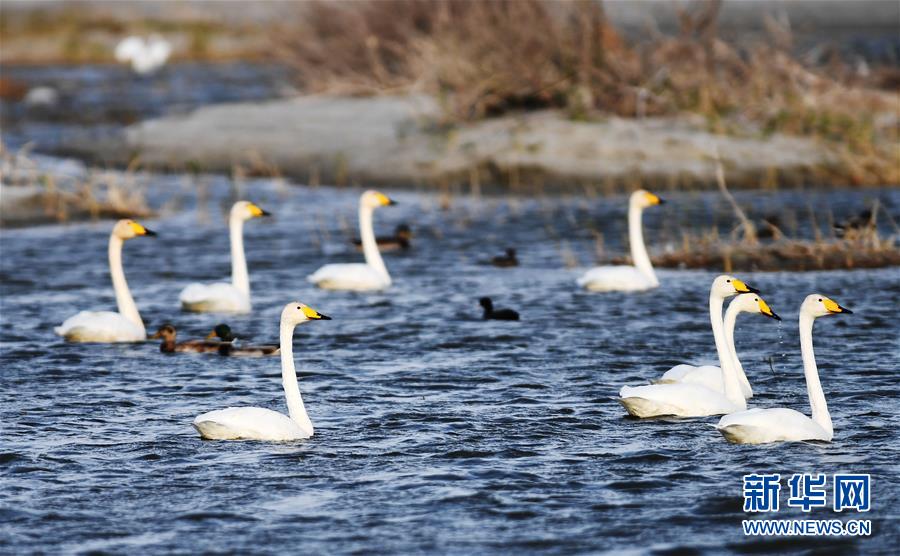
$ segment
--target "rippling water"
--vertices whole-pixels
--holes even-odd
[[[177,294],[189,281],[225,279],[229,271],[224,216],[226,186],[220,179],[199,209],[187,195],[185,208],[148,223],[160,236],[126,243],[125,272],[149,329],[173,321],[182,339],[201,336],[221,319],[254,341],[276,341],[279,308],[294,298],[335,318],[299,327],[295,339],[301,390],[317,432],[313,439],[292,443],[202,442],[189,424],[201,412],[233,405],[258,405],[284,411],[278,360],[160,354],[157,345],[67,345],[51,329],[81,309],[114,309],[106,262],[107,223],[3,231],[0,402],[0,541],[3,551],[106,552],[301,551],[307,553],[390,552],[514,553],[532,549],[550,553],[649,551],[752,552],[830,550],[837,552],[890,553],[899,539],[898,403],[900,270],[745,274],[786,322],[745,315],[738,322],[738,350],[757,393],[753,406],[785,405],[807,412],[796,325],[797,309],[805,294],[820,290],[856,312],[851,316],[820,319],[814,331],[818,362],[836,430],[834,443],[754,447],[729,445],[713,428],[716,419],[638,421],[627,417],[614,398],[620,385],[641,383],[681,361],[713,361],[715,355],[707,318],[707,291],[713,272],[662,271],[660,290],[637,294],[588,294],[573,287],[580,270],[563,266],[566,257],[590,264],[595,243],[587,223],[603,231],[609,252],[621,251],[623,199],[570,200],[457,199],[448,211],[426,194],[399,194],[400,206],[378,211],[375,226],[385,233],[405,221],[417,232],[411,252],[385,256],[396,283],[387,294],[319,292],[304,281],[322,263],[359,259],[346,242],[355,232],[356,191],[275,187],[264,181],[248,184],[248,196],[276,213],[274,220],[248,222],[245,232],[255,309],[252,315],[225,318],[179,313]],[[873,535],[870,539],[766,541],[742,537],[741,474],[753,472],[857,472],[873,474]],[[669,223],[703,208],[709,196],[674,196],[672,204],[645,214],[651,247],[665,243]],[[484,294],[522,313],[522,322],[481,322],[477,299]],[[477,263],[510,244],[519,248],[522,267],[502,270]],[[178,179],[154,176],[150,196],[170,199]],[[860,201],[847,192],[808,197],[815,206]],[[808,204],[799,194],[767,194],[769,202]],[[833,518],[831,510],[814,511],[812,517]]]

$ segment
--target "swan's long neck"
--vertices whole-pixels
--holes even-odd
[[[127,284],[122,265],[122,250],[124,241],[114,234],[110,236],[108,251],[110,271],[117,304],[118,312],[130,321],[144,330],[144,325]]]
[[[799,326],[801,345],[801,352],[807,389],[811,408],[813,421],[820,425],[829,435],[833,435],[833,427],[830,415],[820,381],[813,349],[812,334],[814,318],[808,314],[800,313]]]
[[[391,280],[378,248],[373,228],[373,209],[366,206],[360,206],[359,213],[359,222],[362,245],[366,264],[371,267],[377,272],[390,284]]]
[[[229,223],[232,267],[232,285],[237,289],[249,297],[250,293],[250,289],[249,278],[245,256],[243,242],[243,219],[236,215],[232,214]]]
[[[313,432],[313,426],[306,412],[299,389],[293,356],[293,334],[295,325],[283,321],[280,326],[280,348],[283,385],[290,418],[305,432],[311,436]]]
[[[636,268],[650,280],[655,284],[659,284],[657,279],[644,243],[642,229],[642,208],[636,204],[632,204],[629,208],[628,218],[629,234],[629,239],[632,259]]]
[[[726,398],[737,404],[743,409],[747,408],[746,402],[741,388],[739,376],[744,374],[737,357],[734,341],[734,330],[737,316],[740,311],[740,309],[736,303],[732,303],[726,312],[724,320],[725,338],[728,350],[728,356],[720,361]]]

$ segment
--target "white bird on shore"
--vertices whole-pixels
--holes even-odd
[[[313,426],[304,406],[298,384],[292,351],[293,345],[293,333],[296,326],[310,320],[330,320],[330,318],[299,302],[291,302],[284,307],[280,320],[280,347],[283,387],[290,416],[268,409],[257,407],[234,407],[204,413],[194,418],[193,425],[202,438],[216,440],[245,440],[288,441],[310,438],[314,433]]]
[[[619,401],[631,415],[642,418],[664,416],[695,417],[726,414],[747,409],[746,400],[742,394],[733,361],[736,357],[730,345],[729,351],[723,355],[733,354],[720,361],[723,365],[724,393],[697,384],[683,383],[654,384],[634,387],[623,386],[619,394]],[[757,294],[740,294],[730,303],[725,316],[725,328],[732,330],[739,312],[758,313],[780,321],[780,319]]]
[[[108,252],[110,271],[117,304],[118,312],[103,311],[99,312],[83,311],[76,314],[54,329],[57,334],[70,341],[81,342],[114,343],[119,342],[138,342],[146,340],[146,330],[126,281],[122,265],[122,249],[125,241],[140,236],[156,236],[155,232],[130,219],[122,219],[115,224],[109,239]]]
[[[644,243],[641,219],[643,210],[648,207],[665,203],[656,195],[644,190],[637,190],[631,194],[629,201],[628,221],[630,249],[634,266],[602,266],[591,268],[581,277],[577,281],[578,285],[590,291],[604,292],[613,291],[637,291],[650,289],[658,287],[659,283],[654,271]]]
[[[725,415],[720,420],[716,427],[729,442],[745,444],[758,444],[788,441],[803,441],[816,440],[830,442],[833,438],[834,431],[818,372],[813,349],[812,334],[815,319],[827,315],[852,312],[829,298],[820,294],[812,294],[806,297],[800,308],[799,325],[802,359],[812,417],[807,416],[797,411],[786,408],[751,409]]]
[[[138,36],[129,36],[118,43],[114,52],[115,59],[121,63],[130,63],[133,71],[141,75],[146,75],[154,72],[165,65],[172,51],[171,44],[164,38],[156,33],[145,39]]]
[[[324,265],[306,279],[322,289],[361,291],[383,290],[391,286],[391,278],[382,259],[373,230],[373,213],[376,208],[397,203],[380,192],[369,190],[362,194],[359,201],[359,225],[365,263],[333,264]]]
[[[250,283],[243,243],[243,223],[249,219],[271,215],[266,211],[247,201],[237,201],[230,210],[229,225],[232,271],[232,283],[218,283],[208,284],[194,283],[187,286],[180,294],[181,306],[183,310],[195,312],[213,312],[246,313],[251,311]]]
[[[761,293],[756,289],[751,287],[742,281],[732,276],[726,275],[720,275],[713,281],[709,296],[709,311],[712,330],[717,353],[721,364],[723,358],[731,356],[727,347],[728,343],[725,338],[722,311],[724,299],[741,293]],[[679,364],[666,371],[656,383],[688,383],[699,384],[708,388],[724,393],[724,383],[721,367],[709,365],[698,366],[686,364]],[[739,360],[734,361],[742,393],[746,399],[753,398],[752,389]]]

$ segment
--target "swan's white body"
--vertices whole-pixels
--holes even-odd
[[[717,347],[724,371],[722,374],[724,382],[723,392],[698,384],[680,383],[653,384],[634,387],[625,386],[619,391],[620,402],[631,415],[643,418],[670,415],[682,417],[694,417],[727,414],[747,409],[746,400],[742,394],[734,363],[735,357],[730,349],[733,342],[733,331],[737,316],[741,312],[752,312],[778,318],[756,294],[741,294],[729,305],[724,322],[726,338],[726,345]]]
[[[733,344],[733,336],[730,340],[725,338],[722,311],[724,299],[742,293],[758,292],[740,280],[728,275],[720,275],[713,281],[710,291],[709,301],[710,321],[717,352],[721,353],[720,346],[724,341]],[[721,367],[709,365],[696,366],[687,364],[681,364],[673,367],[664,373],[657,383],[682,383],[697,384],[724,394],[724,382]],[[747,399],[752,398],[753,392],[739,359],[735,357],[733,362],[738,378],[742,394]]]
[[[118,312],[104,311],[99,312],[82,311],[64,321],[60,326],[54,328],[55,333],[70,341],[81,342],[113,343],[122,342],[138,342],[146,340],[146,331],[136,305],[128,287],[122,265],[122,250],[124,241],[142,235],[154,235],[154,233],[136,222],[127,219],[118,221],[114,227],[109,239],[108,254],[111,276],[117,303]]]
[[[334,264],[324,265],[306,279],[322,289],[358,291],[375,291],[387,289],[393,283],[382,258],[375,237],[373,226],[373,212],[376,207],[396,204],[383,194],[373,191],[366,191],[360,196],[359,213],[359,221],[361,240],[366,263]]]
[[[792,409],[782,408],[761,409],[757,408],[725,415],[717,424],[717,428],[727,440],[734,443],[755,444],[789,441],[807,441],[814,440],[830,442],[834,434],[832,422],[820,381],[813,351],[812,332],[815,318],[829,314],[851,312],[828,298],[815,293],[806,297],[801,307],[799,321],[802,360],[812,414],[810,417]]]
[[[170,43],[159,35],[151,35],[147,40],[138,36],[131,36],[124,39],[117,44],[114,53],[116,60],[121,63],[129,63],[135,73],[143,75],[149,74],[164,66],[171,54],[172,49]]]
[[[630,195],[628,217],[629,239],[631,254],[635,266],[602,266],[591,268],[576,281],[578,285],[590,291],[602,292],[615,291],[640,291],[658,287],[659,283],[654,271],[643,240],[642,226],[641,219],[644,208],[662,203],[661,199],[655,195],[646,191],[638,190]]]
[[[243,243],[243,223],[251,218],[269,215],[251,202],[240,201],[234,204],[230,212],[229,227],[231,249],[232,279],[231,284],[222,282],[210,284],[193,283],[184,288],[179,297],[182,309],[188,311],[199,312],[246,313],[251,311],[250,283]]]
[[[310,438],[314,433],[314,428],[305,409],[298,385],[292,352],[294,327],[309,320],[329,319],[303,304],[294,302],[287,304],[282,312],[280,323],[280,348],[283,384],[289,415],[258,407],[234,407],[208,412],[197,416],[193,422],[194,427],[203,439],[220,440],[245,440],[288,441]]]

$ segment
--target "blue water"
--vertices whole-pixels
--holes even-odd
[[[816,355],[835,428],[835,442],[754,447],[728,445],[713,428],[716,419],[638,421],[628,417],[614,398],[621,384],[640,384],[680,361],[714,361],[706,299],[712,272],[662,270],[659,290],[635,294],[588,294],[573,285],[582,268],[566,268],[567,259],[586,267],[594,261],[593,225],[603,233],[608,256],[622,253],[623,199],[453,199],[447,211],[428,193],[392,193],[401,203],[376,213],[379,233],[407,221],[416,232],[412,251],[385,255],[395,283],[385,294],[320,292],[304,280],[323,263],[360,260],[347,240],[355,235],[356,190],[276,186],[267,180],[248,182],[243,194],[276,214],[244,227],[255,312],[234,318],[180,313],[177,293],[190,281],[224,279],[229,271],[224,210],[229,205],[227,180],[212,179],[209,200],[199,203],[180,177],[145,175],[143,179],[161,216],[147,222],[160,236],[129,241],[125,248],[125,272],[149,330],[172,321],[183,338],[198,338],[223,319],[248,340],[275,341],[280,307],[297,298],[335,319],[300,326],[294,339],[301,391],[317,432],[311,440],[287,443],[201,441],[189,423],[200,412],[235,405],[255,405],[285,411],[278,359],[238,359],[207,355],[163,355],[154,342],[135,345],[67,345],[51,329],[79,310],[115,308],[105,259],[110,222],[11,230],[0,234],[0,549],[7,553],[274,553],[639,553],[892,553],[900,540],[899,329],[900,270],[739,274],[757,288],[785,323],[746,314],[738,320],[737,347],[762,408],[781,405],[807,411],[796,324],[800,300],[814,290],[831,296],[855,314],[820,319],[815,326]],[[872,510],[864,515],[782,510],[777,517],[866,518],[874,522],[870,539],[760,540],[742,536],[743,473],[872,473]],[[645,214],[651,250],[666,245],[668,231],[708,197],[670,194],[670,203]],[[522,313],[522,322],[482,322],[477,300],[484,294]],[[502,270],[478,263],[509,245],[518,246],[522,267]],[[782,204],[828,206],[829,193],[803,196],[758,195]],[[844,192],[833,198],[858,203],[862,194]]]

